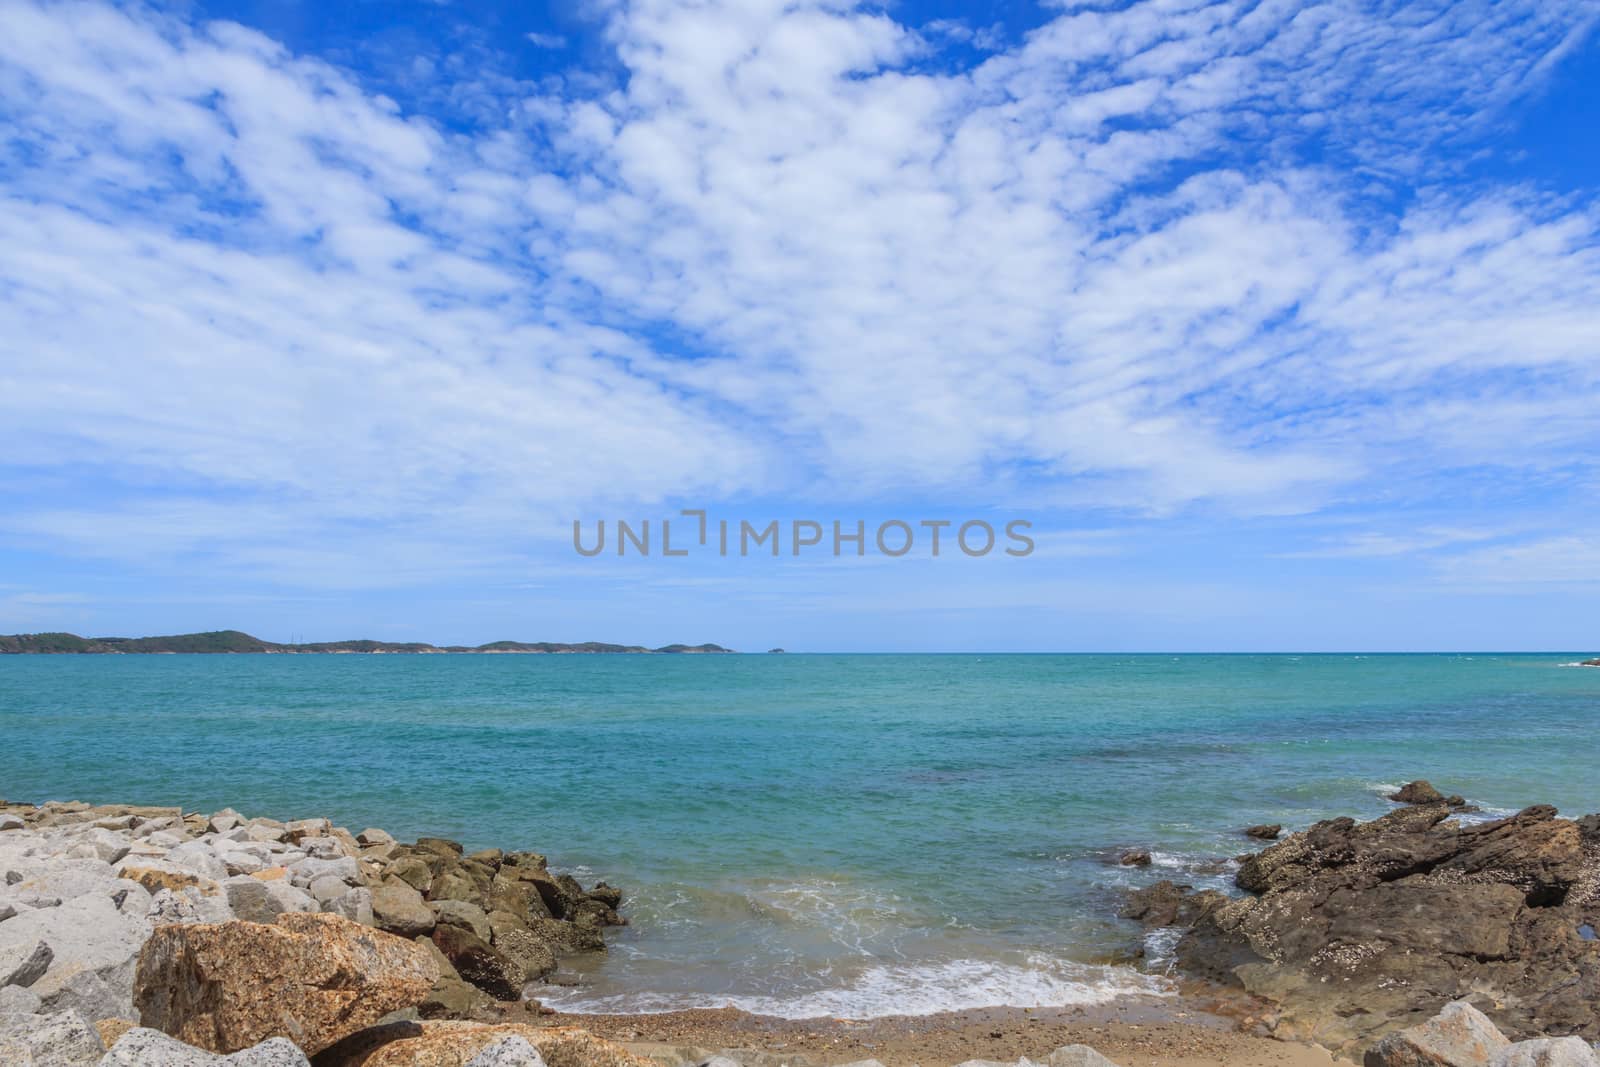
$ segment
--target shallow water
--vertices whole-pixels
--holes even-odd
[[[1547,801],[1572,814],[1596,810],[1600,670],[1564,667],[1575,654],[1462,656],[180,656],[0,657],[0,796],[183,804],[284,816],[326,814],[347,825],[456,837],[470,846],[528,847],[628,889],[631,922],[579,988],[543,999],[571,1009],[647,1010],[730,1004],[778,1014],[860,1016],[978,1006],[1083,1003],[1151,985],[1156,979],[1094,963],[1127,948],[1137,933],[1113,918],[1118,888],[1164,877],[1223,886],[1230,875],[1210,862],[1245,849],[1239,826],[1383,812],[1382,787],[1421,775],[1494,811]],[[1144,872],[1106,862],[1131,845],[1153,849],[1156,863]]]

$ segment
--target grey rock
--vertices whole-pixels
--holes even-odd
[[[1489,1067],[1495,1056],[1511,1044],[1488,1017],[1463,1000],[1448,1005],[1435,1017],[1421,1024],[1389,1034],[1365,1053],[1364,1067],[1427,1067],[1434,1064],[1443,1067]]]
[[[430,932],[435,924],[434,913],[423,899],[421,894],[407,884],[396,881],[381,885],[372,891],[372,906],[377,928],[405,937],[412,937]]]
[[[493,935],[487,915],[482,908],[465,901],[455,900],[435,901],[432,906],[438,923],[459,926],[470,930],[484,941],[490,941]]]
[[[8,959],[4,954],[0,954],[0,972],[4,972],[9,964],[10,970],[0,980],[0,987],[12,986],[29,987],[44,975],[54,957],[54,952],[46,941],[39,941],[19,960]]]
[[[1557,1039],[1545,1038],[1518,1042],[1498,1052],[1490,1062],[1490,1067],[1600,1067],[1600,1058],[1586,1041],[1578,1037],[1566,1037]]]
[[[545,1062],[538,1051],[521,1035],[510,1035],[482,1049],[466,1063],[464,1067],[545,1067]]]
[[[351,886],[359,886],[362,881],[357,861],[353,857],[341,856],[337,858],[306,857],[287,864],[291,883],[300,888],[306,888],[316,879],[330,875]]]
[[[130,850],[132,841],[125,835],[108,829],[93,827],[82,836],[81,843],[91,846],[95,857],[109,864],[115,864],[124,858]]]
[[[323,910],[369,926],[375,925],[375,918],[372,903],[372,892],[365,888],[348,889],[348,890],[327,904]]]
[[[1043,1062],[1049,1067],[1117,1067],[1114,1063],[1089,1046],[1077,1044],[1057,1048]]]
[[[30,989],[19,986],[7,986],[0,989],[0,1014],[36,1014],[42,1010],[42,1002],[39,996]]]
[[[4,814],[0,814],[0,831],[22,830],[26,825],[23,819],[13,814],[8,813]]]
[[[85,1067],[97,1063],[105,1049],[95,1031],[81,1015],[70,1010],[48,1014],[0,1014],[0,1062],[9,1067]]]
[[[288,912],[313,912],[318,910],[314,897],[280,880],[264,881],[246,876],[237,876],[228,879],[223,883],[228,905],[238,919],[261,923],[273,923],[278,915]]]
[[[323,905],[343,895],[349,888],[342,879],[331,875],[322,875],[310,882],[307,889],[311,896]]]
[[[230,876],[226,864],[212,848],[200,841],[191,841],[170,849],[166,857],[168,861],[179,866],[188,871],[215,881],[221,881]]]
[[[8,903],[6,904],[0,904],[0,922],[13,917],[17,914],[16,906]]]
[[[91,1020],[117,1015],[131,1016],[132,976],[137,955],[153,926],[141,912],[131,913],[120,910],[109,893],[89,892],[52,908],[27,910],[0,926],[0,959],[12,952],[31,952],[38,941],[48,943],[54,955],[45,973],[30,985],[48,1010],[80,1009]]]

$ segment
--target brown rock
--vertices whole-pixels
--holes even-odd
[[[163,869],[126,865],[117,872],[119,877],[135,881],[152,894],[164,889],[179,892],[188,887],[196,887],[203,895],[214,896],[220,891],[219,885],[214,881],[185,872],[176,872]]]
[[[1416,780],[1403,785],[1397,792],[1388,795],[1389,800],[1401,803],[1415,805],[1444,803],[1446,798],[1426,780]]]
[[[311,1055],[389,1013],[420,1002],[440,975],[430,954],[410,942],[331,914],[285,913],[273,925],[242,922],[159,926],[139,954],[133,998],[143,1024],[213,1052],[234,1052],[275,1036],[287,1037]]]
[[[1439,1015],[1421,1024],[1388,1035],[1364,1055],[1363,1067],[1488,1067],[1497,1052],[1512,1044],[1486,1016],[1462,1000],[1447,1005]]]
[[[1118,863],[1123,866],[1138,866],[1142,867],[1149,866],[1152,862],[1151,852],[1144,850],[1130,850],[1121,854]]]
[[[519,965],[522,971],[524,983],[544,977],[557,970],[557,961],[554,951],[525,927],[502,926],[494,932],[492,944],[494,948]]]
[[[524,967],[469,930],[457,926],[441,925],[435,928],[431,936],[436,946],[450,961],[462,978],[498,999],[515,1000],[520,999],[525,979]]]
[[[136,1028],[139,1024],[132,1020],[122,1018],[112,1017],[96,1021],[93,1025],[105,1048],[110,1050],[122,1036],[129,1030]]]
[[[429,933],[435,925],[434,913],[417,890],[402,881],[388,881],[372,889],[372,905],[374,921],[379,929],[407,938]]]
[[[1281,824],[1257,824],[1244,829],[1244,835],[1253,839],[1266,840],[1274,840],[1278,838],[1283,830]]]
[[[408,855],[403,855],[392,862],[384,870],[385,877],[398,879],[408,884],[421,893],[426,893],[430,887],[433,877],[433,872],[428,863],[419,857]]]

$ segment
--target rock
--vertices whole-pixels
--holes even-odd
[[[1538,1039],[1516,1043],[1498,1052],[1490,1062],[1490,1067],[1600,1067],[1600,1058],[1586,1041],[1576,1037]]]
[[[458,926],[470,931],[485,941],[490,941],[492,936],[491,927],[485,912],[475,904],[460,900],[449,899],[436,902],[431,906],[438,924]]]
[[[524,983],[545,977],[557,970],[557,959],[552,949],[526,929],[505,926],[495,931],[492,941],[493,947],[521,967]]]
[[[266,880],[247,875],[231,877],[223,884],[228,904],[238,919],[255,923],[273,923],[281,914],[308,913],[317,911],[317,902],[308,894],[283,880]]]
[[[1558,1033],[1600,1038],[1600,954],[1582,932],[1600,920],[1594,889],[1600,886],[1600,850],[1586,843],[1580,826],[1545,806],[1533,806],[1512,817],[1481,824],[1460,824],[1443,804],[1403,806],[1365,824],[1347,818],[1322,821],[1242,859],[1235,881],[1253,896],[1232,900],[1211,892],[1176,896],[1177,886],[1156,886],[1131,895],[1123,913],[1148,925],[1184,928],[1174,953],[1179,970],[1190,976],[1235,986],[1276,1006],[1268,1018],[1271,1032],[1287,1039],[1311,1039],[1337,1051],[1358,1055],[1385,1033],[1428,1020],[1442,1001],[1484,993],[1494,998],[1496,1022],[1513,1038]]]
[[[395,1023],[371,1029],[346,1040],[318,1057],[319,1067],[465,1067],[476,1056],[511,1036],[520,1036],[535,1048],[548,1067],[658,1067],[653,1061],[637,1055],[619,1045],[573,1027],[536,1027],[519,1024],[486,1025],[442,1020]]]
[[[432,939],[442,954],[446,956],[464,980],[501,1000],[518,1000],[526,980],[524,967],[469,930],[457,926],[439,925],[433,930]]]
[[[602,881],[596,884],[589,892],[589,898],[600,901],[613,909],[620,908],[623,898],[621,890]]]
[[[9,1067],[73,1067],[96,1064],[105,1050],[98,1036],[85,1019],[76,1011],[62,1011],[49,1014],[0,1014],[0,1062]]]
[[[362,831],[356,835],[357,842],[363,846],[386,845],[396,844],[395,838],[383,829],[369,828]]]
[[[1363,1067],[1488,1067],[1498,1052],[1509,1047],[1511,1043],[1487,1017],[1464,1001],[1457,1001],[1446,1006],[1438,1015],[1424,1023],[1387,1035],[1365,1054]]]
[[[1388,799],[1400,803],[1413,805],[1442,804],[1447,799],[1426,780],[1417,780],[1405,784],[1396,792],[1388,795]]]
[[[435,925],[434,913],[417,890],[405,882],[389,881],[373,889],[371,904],[375,922],[378,928],[403,937],[413,937],[431,932]]]
[[[414,856],[404,856],[391,863],[385,870],[385,877],[397,879],[409,885],[420,893],[428,891],[431,886],[433,875],[432,868],[424,861]]]
[[[327,904],[323,910],[369,926],[375,925],[375,917],[372,905],[372,892],[364,887],[348,890]]]
[[[1079,1044],[1057,1048],[1043,1062],[1049,1067],[1117,1067],[1114,1063],[1101,1055],[1091,1047]]]
[[[17,914],[16,907],[10,904],[0,904],[0,922],[13,917]]]
[[[38,1014],[42,1009],[42,1002],[38,994],[27,988],[13,985],[0,988],[0,1014]]]
[[[106,1049],[111,1049],[128,1031],[138,1028],[136,1022],[130,1019],[112,1018],[97,1021],[93,1026]]]
[[[1131,850],[1122,853],[1119,859],[1119,864],[1123,866],[1149,866],[1152,862],[1152,857],[1150,852],[1146,850]]]
[[[13,961],[0,956],[0,972],[4,972],[8,966],[10,971],[0,976],[0,987],[15,986],[27,988],[44,975],[54,957],[54,953],[48,943],[39,940],[23,958]]]
[[[0,813],[0,831],[20,830],[25,828],[26,824],[21,818],[13,814],[7,813]]]
[[[285,913],[274,924],[240,923],[158,927],[140,954],[134,992],[142,1023],[210,1051],[233,1052],[274,1036],[286,1036],[313,1054],[393,1011],[420,1002],[440,975],[430,955],[412,943],[333,915]]]
[[[119,907],[115,896],[124,886],[131,892],[144,893],[134,883],[117,880],[106,865],[92,861],[105,872],[98,878],[79,886],[86,891],[49,907],[26,909],[0,926],[0,959],[17,961],[6,972],[33,955],[41,942],[48,946],[52,955],[45,970],[27,986],[40,997],[45,1011],[80,1010],[90,1021],[111,1015],[131,1015],[132,1007],[128,995],[137,954],[151,928],[142,907],[126,911]],[[64,885],[85,872],[78,870],[56,873]],[[35,880],[36,884],[50,881],[43,876]]]
[[[546,1067],[544,1060],[537,1050],[522,1036],[514,1034],[499,1039],[486,1046],[468,1061],[465,1067]]]
[[[494,998],[454,974],[452,966],[452,977],[441,977],[417,1006],[418,1015],[424,1019],[485,1019],[491,1012],[495,1004]]]
[[[558,956],[569,953],[602,952],[606,950],[605,942],[599,930],[549,918],[531,918],[527,924],[532,935],[553,950]]]
[[[1253,839],[1266,840],[1274,840],[1278,838],[1283,830],[1281,824],[1258,824],[1247,827],[1243,831],[1244,835]]]
[[[431,852],[450,858],[460,857],[464,850],[460,843],[449,839],[434,837],[422,837],[417,839],[414,847],[422,851]]]
[[[215,1054],[174,1039],[156,1030],[136,1027],[123,1034],[99,1063],[97,1067],[309,1067],[309,1062],[303,1052],[286,1038],[274,1038],[228,1055]]]

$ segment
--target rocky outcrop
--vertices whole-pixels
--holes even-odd
[[[422,1007],[435,1017],[479,1017],[494,998],[520,998],[525,985],[553,973],[561,955],[604,950],[603,929],[625,921],[616,913],[622,895],[603,883],[587,891],[572,878],[550,872],[541,854],[490,849],[468,854],[455,842],[429,837],[407,846],[378,828],[354,834],[321,818],[285,821],[247,817],[229,808],[207,815],[176,808],[55,802],[37,805],[0,805],[0,1011],[79,1011],[90,1022],[137,1016],[132,1001],[134,968],[141,947],[159,925],[245,921],[271,925],[290,914],[331,914],[410,938],[431,936],[440,926],[464,929],[485,946],[464,971],[446,974]]]
[[[63,1011],[49,1014],[0,1012],[0,1063],[10,1067],[74,1067],[98,1063],[104,1050],[97,1033],[77,1011]]]
[[[274,924],[249,923],[169,925],[158,928],[140,954],[134,996],[142,1024],[209,1051],[231,1053],[276,1036],[289,1036],[301,1049],[313,1054],[397,1009],[412,1006],[422,999],[440,975],[431,954],[409,941],[334,915],[286,913]]]
[[[1454,818],[1449,797],[1438,802],[1408,805],[1368,823],[1342,818],[1319,823],[1243,860],[1236,876],[1242,899],[1163,883],[1132,896],[1123,913],[1150,926],[1180,926],[1177,963],[1185,973],[1239,987],[1278,1006],[1268,1022],[1279,1036],[1316,1041],[1335,1049],[1362,1050],[1385,1033],[1423,1022],[1445,1001],[1468,998],[1512,1036],[1557,1035],[1600,1037],[1600,946],[1591,933],[1600,923],[1600,819],[1566,820],[1548,806],[1533,806],[1509,818],[1474,825]]]

